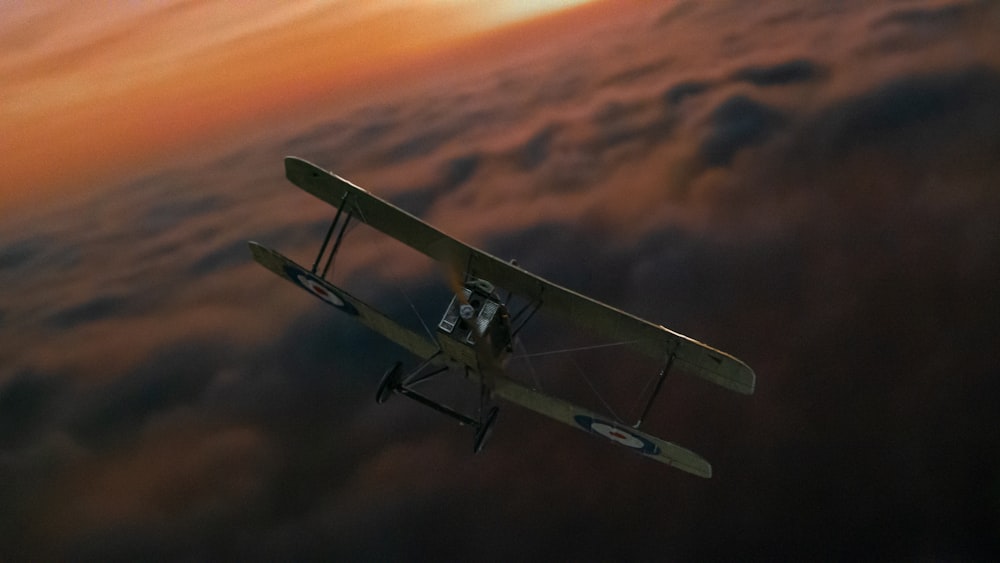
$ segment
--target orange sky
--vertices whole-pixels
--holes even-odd
[[[279,112],[320,96],[328,99],[413,60],[454,45],[456,41],[507,24],[584,2],[580,0],[474,3],[451,0],[357,2],[353,1],[241,2],[198,2],[171,0],[114,4],[56,0],[7,6],[0,28],[0,166],[4,171],[0,189],[0,211],[135,170],[180,147],[190,148],[243,122]]]

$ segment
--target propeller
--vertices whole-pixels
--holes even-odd
[[[488,390],[492,391],[496,375],[503,375],[504,371],[502,367],[493,356],[489,335],[481,333],[475,318],[476,310],[469,300],[465,293],[465,276],[464,271],[455,258],[443,261],[448,284],[459,304],[459,315],[472,332],[477,361],[483,384]]]
[[[482,450],[491,433],[498,414],[498,407],[494,406],[488,408],[497,377],[504,375],[504,370],[493,354],[493,347],[489,335],[481,333],[476,317],[476,308],[469,300],[466,294],[466,278],[465,269],[467,261],[452,253],[447,253],[442,263],[445,269],[444,273],[449,287],[453,293],[459,306],[459,315],[463,323],[469,327],[473,340],[481,387],[479,420],[478,429],[474,437],[474,451],[478,453]]]

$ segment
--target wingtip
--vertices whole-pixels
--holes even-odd
[[[682,463],[675,461],[669,463],[669,465],[695,476],[707,479],[711,479],[713,475],[713,468],[711,464],[699,455],[691,452],[696,459],[690,460],[686,463]]]
[[[709,462],[704,458],[699,455],[698,460],[699,462],[697,466],[690,469],[690,472],[695,475],[707,479],[711,479],[713,475],[713,468],[710,462]]]
[[[315,172],[329,173],[326,169],[300,157],[292,156],[286,156],[284,159],[284,165],[286,173],[286,177],[290,180],[297,176],[310,172],[317,173]]]
[[[725,385],[732,390],[741,394],[748,395],[754,394],[756,387],[756,375],[753,369],[749,367],[746,363],[739,359],[729,355],[729,357],[735,364],[735,369],[730,370],[729,385]]]
[[[745,378],[747,382],[743,393],[747,395],[751,395],[755,393],[756,387],[756,382],[757,378],[755,372],[749,366],[744,363],[743,366],[746,374],[746,378]]]
[[[306,161],[298,157],[292,156],[286,156],[284,159],[284,166],[286,173],[286,177],[292,178],[291,177],[295,171],[311,165]]]

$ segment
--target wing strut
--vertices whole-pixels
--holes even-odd
[[[533,317],[542,306],[542,302],[541,297],[526,304],[511,318],[511,325],[517,325],[512,328],[511,339],[515,338]],[[528,313],[526,317],[522,319],[521,318],[526,311]]]
[[[311,270],[312,274],[317,274],[318,268],[332,236],[337,227],[346,206],[347,200],[349,193],[345,193],[324,239],[315,261]],[[348,211],[347,216],[340,227],[336,240],[324,266],[321,276],[325,280],[329,270],[346,232],[347,227],[352,217],[351,211]]]
[[[663,369],[660,371],[658,380],[640,416],[637,421],[632,427],[638,429],[649,412],[656,398],[659,393],[677,354],[671,353]]]

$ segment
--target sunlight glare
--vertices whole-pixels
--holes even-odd
[[[594,0],[504,0],[477,4],[477,9],[481,18],[481,24],[485,27],[497,27],[523,20],[526,20],[549,13],[567,9],[588,3]],[[436,0],[441,4],[448,4],[453,6],[467,8],[471,4],[466,0]]]

